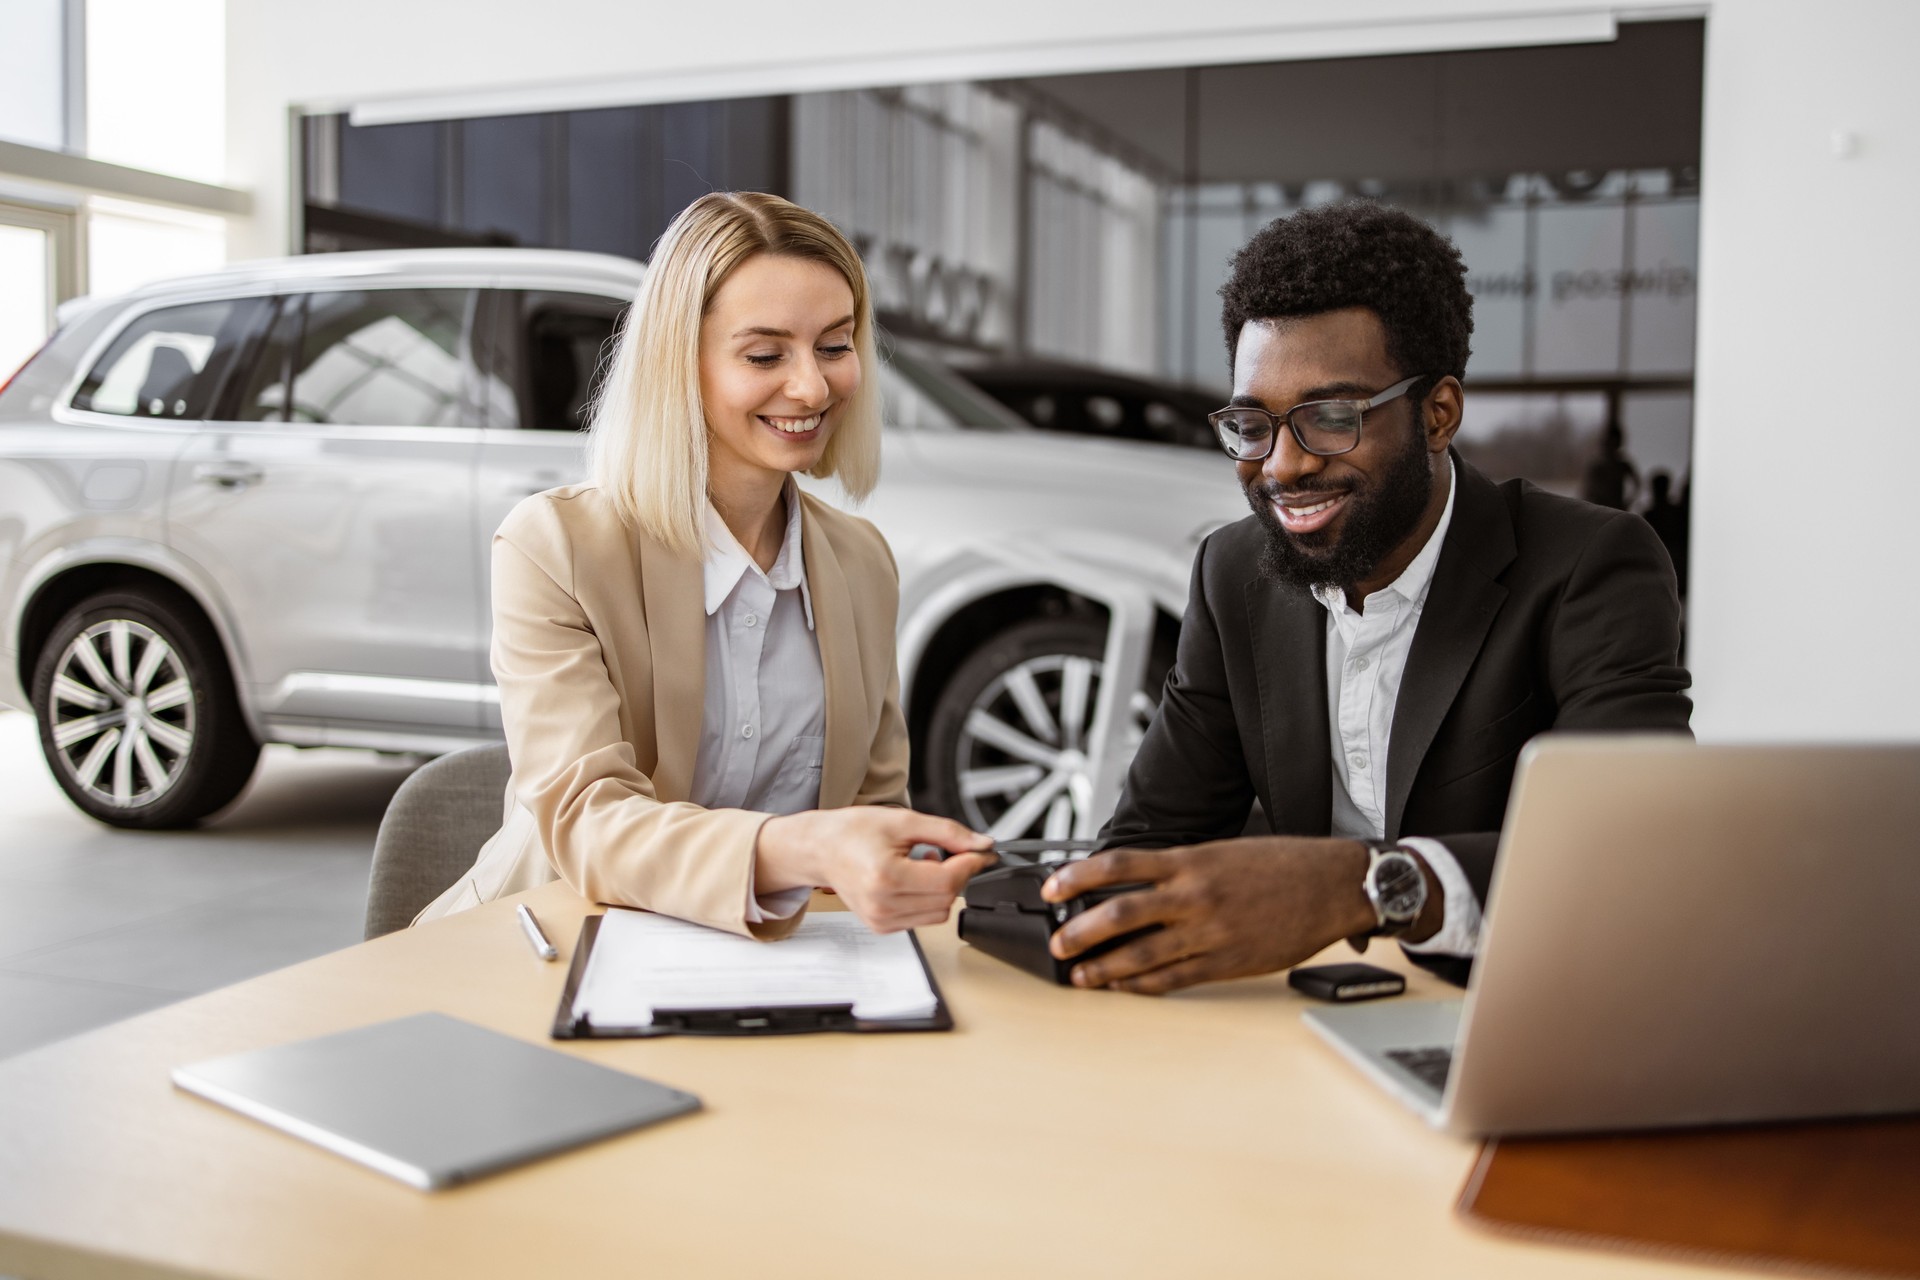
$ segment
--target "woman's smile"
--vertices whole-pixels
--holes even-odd
[[[757,415],[759,421],[788,438],[798,440],[811,440],[819,431],[825,419],[825,411],[802,417],[787,417],[767,415]]]

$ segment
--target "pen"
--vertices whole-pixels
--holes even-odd
[[[554,961],[558,955],[557,949],[549,942],[529,908],[524,904],[517,904],[516,911],[522,930],[535,953],[543,961]]]
[[[995,842],[994,851],[1001,854],[1019,857],[1029,857],[1051,853],[1066,855],[1085,855],[1094,852],[1100,843],[1096,840],[1084,839],[1061,839],[1030,838]]]
[[[1030,838],[996,842],[991,852],[999,855],[1007,865],[1024,865],[1037,860],[1047,862],[1071,860],[1074,856],[1085,856],[1095,851],[1100,843],[1096,840]],[[939,846],[925,843],[916,843],[910,851],[909,857],[918,860],[943,860],[949,856],[948,851]],[[1060,858],[1048,859],[1043,856],[1050,853],[1059,854]]]
[[[1037,838],[1000,841],[996,842],[993,852],[998,855],[1000,865],[1009,867],[1030,866],[1057,866],[1074,859],[1086,857],[1098,847],[1098,840],[1049,839]]]

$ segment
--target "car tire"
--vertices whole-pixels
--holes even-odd
[[[261,749],[244,720],[223,648],[208,621],[195,608],[157,592],[121,588],[81,600],[56,625],[36,657],[30,695],[44,754],[57,783],[78,808],[104,823],[122,828],[155,829],[185,827],[232,802],[250,779]]]
[[[1091,777],[1084,751],[1098,697],[1107,630],[1105,618],[1070,616],[1023,621],[1000,632],[963,660],[935,700],[926,733],[925,796],[915,798],[920,806],[1008,840],[1021,837],[1068,838],[1091,801]],[[1131,698],[1128,746],[1136,746],[1151,717],[1173,655],[1158,644],[1149,662],[1147,685]]]

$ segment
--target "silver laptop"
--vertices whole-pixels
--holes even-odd
[[[171,1079],[180,1087],[424,1190],[441,1188],[699,1108],[694,1095],[434,1013],[424,1013],[321,1037],[242,1053],[175,1069]]]
[[[1920,1111],[1920,746],[1701,746],[1667,736],[1547,737],[1527,747],[1520,761],[1477,962],[1465,1001],[1385,1002],[1309,1010],[1308,1023],[1377,1082],[1446,1130],[1470,1135],[1597,1131]]]

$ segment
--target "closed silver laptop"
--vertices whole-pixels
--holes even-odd
[[[424,1013],[325,1036],[226,1056],[173,1070],[175,1085],[424,1190],[434,1190],[698,1109],[697,1096],[435,1013]]]
[[[1703,746],[1669,736],[1544,737],[1521,756],[1475,970],[1465,1001],[1393,1002],[1309,1010],[1308,1023],[1383,1086],[1449,1131],[1470,1135],[1602,1131],[1920,1111],[1920,746]]]

